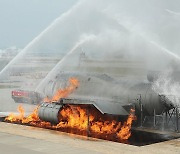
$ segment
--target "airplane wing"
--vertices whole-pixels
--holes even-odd
[[[90,104],[95,106],[102,114],[106,114],[121,115],[127,115],[129,114],[127,110],[123,106],[121,102],[110,101],[108,100],[99,100],[87,99],[67,98],[62,98],[61,100],[63,104],[88,104],[88,105]]]

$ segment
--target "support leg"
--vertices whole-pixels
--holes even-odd
[[[155,129],[156,126],[156,113],[154,108],[154,118],[153,125]]]
[[[179,112],[177,106],[176,109],[176,131],[179,132]]]
[[[87,107],[87,136],[90,137],[90,127],[89,114],[90,107]]]

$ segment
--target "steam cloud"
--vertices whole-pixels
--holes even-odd
[[[120,59],[126,61],[140,62],[140,66],[136,66],[145,72],[141,77],[138,76],[139,80],[146,80],[145,76],[149,70],[158,71],[167,71],[170,69],[175,70],[172,66],[179,65],[180,37],[180,33],[179,29],[180,25],[180,19],[177,13],[175,18],[173,12],[179,12],[180,1],[178,0],[170,1],[172,0],[133,0],[111,0],[81,0],[67,12],[58,18],[38,36],[23,49],[0,73],[0,79],[3,80],[15,81],[11,77],[11,71],[16,72],[25,73],[23,72],[33,73],[34,69],[25,66],[33,66],[40,67],[43,63],[35,60],[29,61],[26,60],[29,58],[33,59],[45,53],[51,56],[61,55],[61,61],[55,63],[47,68],[49,72],[45,79],[45,74],[41,80],[22,79],[20,86],[28,88],[27,83],[35,82],[36,86],[31,90],[36,90],[43,89],[42,85],[53,79],[61,71],[72,71],[66,66],[72,66],[77,67],[79,64],[79,53],[80,55],[83,51],[89,59],[104,61],[111,60],[115,61]],[[105,67],[101,74],[107,74],[109,67],[106,68],[106,64],[100,62],[97,67]],[[159,93],[160,82],[160,78],[155,84],[156,89]],[[85,67],[76,71],[88,73],[88,69]],[[167,80],[167,84],[164,86],[171,86],[176,90],[177,88]],[[132,77],[137,78],[137,74],[132,71],[135,75]],[[132,79],[128,74],[126,77]],[[20,66],[25,68],[18,67]]]

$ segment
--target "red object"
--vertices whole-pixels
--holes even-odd
[[[28,96],[28,92],[24,91],[20,91],[14,90],[16,91],[12,91],[12,96],[21,97],[27,97]]]

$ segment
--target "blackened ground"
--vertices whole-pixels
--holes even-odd
[[[145,131],[135,130],[133,129],[131,130],[132,134],[128,141],[129,144],[137,146],[143,146],[147,145],[161,142],[170,140],[175,139],[180,137],[180,135],[174,136],[166,134],[162,134],[154,132],[155,133]]]

